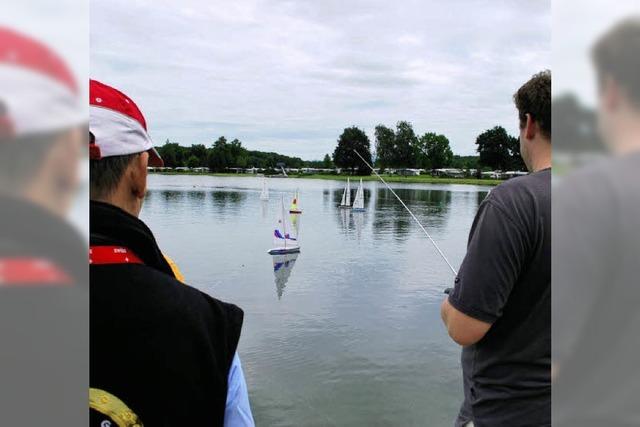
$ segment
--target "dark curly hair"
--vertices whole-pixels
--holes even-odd
[[[528,81],[518,89],[514,96],[514,101],[519,113],[520,129],[524,128],[526,121],[526,115],[530,114],[532,118],[540,127],[542,134],[551,140],[551,70],[545,70],[536,74]]]

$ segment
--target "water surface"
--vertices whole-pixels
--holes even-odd
[[[338,181],[269,178],[270,201],[260,201],[261,179],[248,177],[178,176],[150,175],[149,191],[141,217],[152,229],[161,248],[177,262],[190,284],[214,296],[241,306],[246,314],[239,350],[250,391],[251,403],[257,426],[358,426],[383,425],[450,426],[458,411],[462,393],[458,346],[450,341],[440,321],[439,310],[444,288],[452,285],[453,274],[403,208],[380,182],[365,182],[365,212],[357,213],[338,209],[344,184]],[[456,269],[464,257],[468,232],[478,206],[489,187],[399,183],[391,184],[428,230]],[[282,195],[289,204],[294,191],[299,190],[303,213],[299,218],[301,253],[296,256],[274,257],[266,253],[272,246],[272,231]]]

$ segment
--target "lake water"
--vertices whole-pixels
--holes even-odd
[[[463,397],[459,361],[460,348],[449,339],[438,315],[444,288],[452,286],[453,274],[418,227],[382,183],[365,181],[365,213],[357,213],[338,209],[344,184],[340,181],[269,178],[270,201],[260,202],[261,178],[248,177],[176,176],[150,175],[148,195],[140,217],[152,228],[161,248],[178,263],[188,283],[220,299],[237,304],[245,310],[245,321],[239,348],[256,423],[261,426],[365,426],[382,425],[451,426]],[[472,220],[489,187],[454,185],[392,184],[393,188],[417,216],[456,268],[462,261]],[[268,255],[282,194],[288,205],[298,189],[303,213],[299,218],[301,254],[287,258]]]

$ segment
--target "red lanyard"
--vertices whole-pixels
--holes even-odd
[[[126,247],[118,246],[91,246],[89,250],[89,264],[92,265],[119,264],[143,264],[143,261],[135,254]]]
[[[16,257],[14,258],[0,258],[0,287],[7,286],[50,285],[72,285],[73,281],[70,276],[54,263],[43,258],[25,258]]]

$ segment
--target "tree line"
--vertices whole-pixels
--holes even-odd
[[[226,137],[220,136],[209,148],[203,144],[195,144],[188,147],[175,142],[171,142],[167,139],[164,145],[156,148],[163,159],[166,167],[187,167],[191,168],[202,167],[207,167],[214,172],[224,172],[231,168],[247,168],[254,167],[262,169],[279,169],[279,165],[292,168],[312,167],[319,168],[334,168],[333,163],[328,153],[322,161],[305,161],[297,157],[292,157],[272,152],[266,152],[247,150],[237,138],[229,142]]]
[[[214,172],[224,172],[231,168],[248,168],[252,167],[269,170],[278,170],[281,165],[290,168],[322,168],[329,169],[338,167],[358,175],[368,175],[372,172],[355,153],[355,149],[369,163],[382,169],[413,168],[432,170],[443,168],[473,169],[526,170],[520,155],[518,139],[508,134],[503,127],[497,126],[484,132],[477,137],[476,141],[478,156],[464,156],[454,155],[451,149],[449,140],[445,135],[432,132],[427,132],[421,135],[416,134],[411,123],[406,121],[399,121],[394,129],[381,124],[375,127],[375,162],[369,138],[363,130],[355,126],[347,127],[338,138],[333,156],[325,155],[323,160],[309,161],[272,152],[247,150],[237,138],[230,141],[224,136],[220,136],[209,148],[203,144],[195,144],[188,147],[166,140],[165,144],[157,148],[167,167],[207,167]]]
[[[375,127],[375,162],[374,162],[369,138],[363,130],[355,126],[346,128],[337,140],[337,146],[333,154],[333,161],[336,166],[349,170],[353,174],[368,175],[372,172],[361,159],[355,154],[354,149],[370,164],[374,164],[383,170],[389,168],[414,168],[432,170],[443,168],[472,169],[527,170],[519,154],[519,142],[517,138],[509,135],[503,127],[497,126],[484,132],[477,137],[476,141],[478,156],[455,156],[451,150],[449,140],[445,135],[429,132],[419,136],[415,132],[411,123],[406,121],[399,121],[394,129],[381,124]]]

